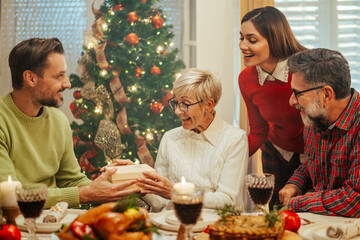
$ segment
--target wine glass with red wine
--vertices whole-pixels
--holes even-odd
[[[204,194],[201,189],[196,188],[194,192],[190,193],[185,193],[178,191],[174,188],[171,194],[171,199],[173,203],[175,211],[177,217],[180,221],[185,230],[185,240],[192,240],[193,238],[192,228],[196,223],[201,213],[203,198]]]
[[[22,185],[17,186],[15,190],[16,194],[17,200],[18,205],[21,212],[24,217],[27,228],[30,235],[28,239],[37,239],[35,232],[36,232],[36,226],[35,221],[40,215],[44,207],[47,195],[47,185],[39,183],[27,183]]]
[[[256,206],[260,208],[260,209],[263,213],[267,211],[268,213],[268,204],[272,196],[274,188],[274,182],[275,178],[273,174],[263,173],[265,174],[251,174],[247,175],[245,179],[248,193],[250,197]]]

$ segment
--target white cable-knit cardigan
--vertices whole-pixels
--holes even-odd
[[[203,206],[206,208],[214,208],[228,204],[236,205],[238,207],[242,207],[242,194],[244,190],[245,176],[247,172],[248,162],[248,144],[246,132],[229,124],[222,119],[219,114],[215,114],[215,118],[206,130],[200,134],[179,127],[171,130],[165,133],[161,141],[155,165],[155,170],[161,175],[167,178],[173,183],[180,182],[183,175],[188,182],[192,182],[197,186],[202,187],[205,191]],[[161,211],[165,206],[167,210],[172,208],[170,201],[158,196],[148,194],[145,198],[152,206],[154,211]]]

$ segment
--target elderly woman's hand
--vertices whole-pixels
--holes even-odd
[[[171,199],[171,191],[173,187],[173,184],[166,178],[155,172],[145,172],[143,173],[144,177],[142,177],[138,178],[138,187],[142,188],[141,193],[144,194],[155,194],[167,199]]]
[[[108,165],[101,168],[100,171],[103,172],[104,172],[106,167],[118,166],[123,165],[134,165],[135,163],[128,159],[115,159],[115,163],[111,164]]]

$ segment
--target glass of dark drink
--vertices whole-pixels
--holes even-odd
[[[247,188],[248,193],[250,197],[256,206],[260,209],[262,213],[267,212],[269,211],[268,206],[268,204],[272,196],[274,188],[274,184],[275,178],[273,174],[263,173],[265,174],[250,174],[246,176],[245,180]]]
[[[44,207],[47,195],[47,185],[39,183],[27,183],[22,185],[17,186],[15,190],[16,194],[17,200],[18,205],[21,212],[24,217],[27,228],[30,235],[28,239],[37,239],[35,232],[36,232],[36,226],[35,221],[40,215]]]
[[[192,240],[193,238],[192,228],[196,223],[201,213],[203,198],[204,194],[202,190],[197,188],[191,192],[186,192],[180,191],[174,188],[171,194],[171,199],[173,203],[175,211],[176,216],[180,221],[182,226],[184,227],[185,231],[184,235],[186,240]]]

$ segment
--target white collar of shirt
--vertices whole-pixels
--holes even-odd
[[[206,130],[200,133],[199,134],[191,130],[184,130],[189,133],[187,134],[189,135],[185,138],[184,139],[185,142],[187,138],[193,136],[197,136],[205,139],[214,146],[216,146],[215,145],[220,134],[219,134],[222,130],[223,125],[223,121],[220,115],[215,112],[215,115],[213,120],[210,124]]]
[[[275,81],[275,79],[279,80],[285,83],[289,82],[288,81],[288,72],[287,59],[278,62],[277,65],[272,74],[270,74],[261,69],[261,67],[260,66],[256,66],[256,68],[258,72],[258,77],[259,83],[262,87],[266,80],[269,81]]]

